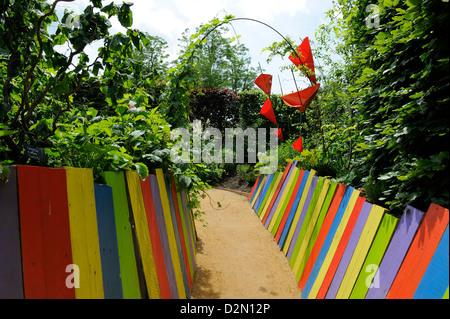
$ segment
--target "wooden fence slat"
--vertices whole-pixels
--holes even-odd
[[[112,188],[106,185],[94,184],[96,209],[97,216],[98,230],[102,271],[104,295],[105,299],[123,299],[122,284],[120,276],[120,267],[116,231],[114,210]]]
[[[316,221],[314,223],[313,219],[312,222],[308,228],[296,259],[290,259],[294,263],[292,267],[298,283],[301,275],[312,250],[314,246],[319,233],[332,201],[336,191],[338,184],[331,182],[329,187],[323,204]]]
[[[257,177],[257,180],[256,180],[254,185],[249,195],[248,200],[251,202],[252,199],[255,191],[257,188],[261,180],[261,175]]]
[[[394,231],[398,223],[398,218],[389,214],[385,214],[369,251],[354,286],[351,294],[349,298],[352,299],[364,299],[365,296],[369,288],[373,281],[376,270],[380,264]]]
[[[257,190],[254,198],[252,201],[252,206],[255,211],[256,211],[256,207],[261,197],[262,196],[260,196],[266,186],[268,181],[270,177],[270,175],[264,175],[263,179]]]
[[[129,198],[136,229],[136,234],[144,273],[147,290],[150,299],[161,299],[161,294],[156,271],[156,267],[153,252],[152,244],[150,236],[147,218],[141,187],[139,174],[135,171],[126,171],[126,179],[128,187]]]
[[[446,288],[449,284],[449,227],[447,226],[446,230],[425,272],[413,296],[413,299],[440,299],[445,294]]]
[[[156,169],[156,175],[159,188],[160,192],[160,198],[163,210],[164,218],[165,223],[168,236],[168,240],[170,248],[175,275],[178,291],[179,297],[182,299],[186,299],[186,293],[185,291],[183,275],[180,262],[181,259],[178,252],[178,247],[175,234],[174,225],[171,214],[170,209],[169,200],[167,195],[165,183],[164,176],[162,169]]]
[[[347,210],[346,209],[350,199],[354,191],[353,187],[348,187],[337,211],[324,241],[321,248],[307,281],[303,290],[302,291],[302,298],[308,298],[311,290],[315,282],[332,243],[335,235],[344,216],[344,214]]]
[[[372,206],[365,202],[365,198],[359,197],[357,200],[351,216],[340,242],[331,262],[316,298],[319,299],[334,297],[340,285],[351,258],[354,250],[362,232],[366,221]]]
[[[258,187],[251,202],[252,207],[254,208],[257,200],[258,199],[261,192],[261,191],[265,185],[267,180],[267,175],[264,175],[264,176],[261,181],[261,182]]]
[[[260,209],[264,200],[266,197],[270,188],[270,186],[272,183],[274,176],[275,175],[271,174],[269,175],[268,175],[264,186],[263,187],[259,197],[256,202],[255,204],[254,211],[257,213]]]
[[[328,192],[330,185],[330,180],[322,178],[320,182],[321,185],[316,185],[316,192],[318,192],[317,199],[316,203],[313,208],[311,207],[307,213],[307,217],[303,223],[304,225],[297,236],[293,235],[296,240],[295,245],[293,249],[292,254],[289,260],[292,269],[294,270],[295,264],[297,260],[302,258],[305,252],[305,250],[311,238],[311,235],[314,228],[318,219]]]
[[[177,222],[178,229],[184,264],[184,268],[186,272],[187,280],[187,286],[188,291],[190,297],[190,288],[192,285],[192,281],[191,270],[189,265],[189,261],[188,252],[189,248],[185,239],[186,226],[185,223],[184,218],[182,218],[182,207],[179,203],[177,195],[175,179],[172,175],[166,177],[169,181],[168,186],[168,192],[171,194],[173,202],[175,214]]]
[[[449,210],[435,204],[431,204],[422,222],[403,262],[387,295],[387,299],[404,298],[412,298],[439,243],[449,223]]]
[[[298,177],[294,183],[294,187],[291,195],[289,199],[286,208],[282,211],[284,211],[283,215],[275,235],[275,239],[278,244],[280,239],[280,238],[287,221],[291,210],[294,205],[296,201],[295,200],[299,191],[303,178],[305,171],[301,169]],[[298,206],[298,201],[297,204]]]
[[[301,182],[291,207],[290,207],[289,211],[286,212],[287,218],[285,224],[283,228],[280,232],[279,237],[278,244],[281,249],[283,248],[286,240],[286,238],[291,227],[293,221],[304,191],[307,183],[309,179],[310,172],[308,171],[304,171]]]
[[[161,238],[157,224],[157,221],[153,196],[152,191],[150,184],[149,178],[144,180],[140,179],[142,193],[146,214],[150,238],[152,245],[153,252],[155,263],[156,271],[162,299],[170,299],[171,297],[169,282],[167,275],[166,267],[162,249]]]
[[[91,169],[75,168],[66,168],[67,182],[67,194],[69,205],[69,214],[73,261],[79,268],[80,272],[80,287],[75,290],[77,299],[104,299],[104,294],[99,243],[94,190],[93,174]]]
[[[268,227],[269,233],[270,231],[274,237],[282,218],[284,213],[290,197],[292,196],[292,192],[295,186],[295,182],[298,178],[300,171],[297,167],[294,167],[290,177],[286,185],[285,191],[284,191],[279,203],[271,220]]]
[[[169,241],[168,232],[166,228],[166,223],[163,210],[158,182],[156,175],[149,175],[149,179],[152,191],[158,228],[160,236],[163,253],[169,284],[172,299],[178,299],[179,296],[176,278],[174,266],[172,259],[172,255],[170,246]]]
[[[187,230],[189,242],[190,254],[191,254],[192,274],[193,276],[196,265],[196,247],[197,235],[194,222],[194,217],[192,212],[187,206],[187,200],[188,200],[187,196],[184,191],[183,189],[180,193],[180,198],[181,198],[184,215],[185,221],[187,226]]]
[[[288,260],[296,259],[298,252],[299,251],[295,249],[296,245],[299,249],[299,245],[296,243],[302,241],[313,212],[314,211],[322,189],[323,188],[324,178],[314,176],[309,190],[307,198],[298,222],[295,229],[287,255]]]
[[[317,200],[314,207],[310,206],[311,211],[307,213],[306,217],[307,217],[303,223],[304,225],[300,231],[298,236],[294,235],[295,240],[295,244],[289,261],[293,270],[297,259],[299,259],[299,253],[302,257],[305,252],[306,244],[309,243],[310,237],[321,211],[329,189],[330,185],[330,180],[322,178],[321,185],[316,185],[316,191],[318,194],[313,196],[317,196]]]
[[[120,274],[122,285],[123,299],[140,299],[141,297],[138,272],[137,268],[136,259],[130,220],[127,191],[124,172],[104,172],[103,174],[107,184],[112,188],[114,211],[118,249],[120,268]]]
[[[265,218],[266,214],[266,213],[276,191],[279,184],[281,180],[282,176],[281,172],[277,172],[274,177],[271,187],[270,191],[264,204],[260,209],[258,212],[259,217],[261,221]]]
[[[321,228],[320,229],[313,247],[304,267],[302,271],[301,267],[298,274],[295,277],[299,277],[299,281],[298,285],[300,290],[304,290],[305,286],[317,260],[320,254],[323,245],[327,237],[329,231],[339,210],[339,208],[346,192],[346,186],[340,183],[337,188],[334,196]],[[346,202],[342,205],[346,205],[348,201],[348,198],[346,198]]]
[[[270,174],[270,179],[267,185],[266,184],[266,189],[264,190],[264,194],[258,204],[255,210],[259,217],[266,204],[272,189],[278,176],[281,173],[277,172],[275,174],[271,175]]]
[[[322,264],[318,272],[308,296],[309,299],[313,299],[316,298],[319,289],[322,283],[325,276],[327,270],[330,264],[345,230],[349,220],[354,207],[359,196],[359,191],[353,189],[353,191],[344,212],[339,224],[331,239],[331,243],[328,248],[324,260],[323,258]]]
[[[353,255],[338,291],[335,298],[342,299],[348,299],[350,295],[356,280],[360,272],[376,233],[385,212],[385,208],[375,205],[373,205],[369,216]]]
[[[287,175],[290,171],[292,164],[293,163],[289,162],[284,171],[279,181],[274,193],[266,210],[262,219],[263,224],[265,224],[268,218],[277,199],[281,189],[283,185]]]
[[[188,272],[189,288],[193,287],[192,286],[192,281],[194,277],[194,269],[193,262],[194,254],[192,250],[192,247],[190,235],[190,223],[188,219],[189,214],[186,214],[184,205],[182,200],[180,191],[176,191],[180,185],[176,179],[172,175],[173,184],[171,189],[175,192],[174,196],[178,206],[182,228],[183,238],[184,247],[186,255],[185,264]]]
[[[375,276],[377,276],[378,281],[377,285],[373,285],[369,288],[365,298],[368,299],[384,299],[387,294],[408,250],[423,216],[423,212],[408,205],[406,210],[403,214],[382,260],[376,272]]]
[[[66,272],[67,267],[75,263],[80,266],[73,256],[73,243],[71,239],[72,230],[69,221],[68,195],[66,185],[66,173],[64,169],[55,169],[27,166],[18,166],[18,184],[20,216],[24,289],[25,298],[74,299],[77,291],[74,287],[66,284],[66,279],[71,274]]]
[[[0,181],[0,299],[24,299],[22,272],[21,247],[20,237],[18,199],[17,180],[17,167],[10,167],[10,174],[7,182]]]
[[[262,213],[265,209],[268,202],[268,201],[272,195],[273,190],[274,192],[274,187],[276,187],[277,183],[278,177],[280,174],[280,172],[276,172],[273,176],[273,177],[269,186],[259,208],[256,212],[260,218],[262,217],[260,217]]]
[[[282,251],[286,256],[290,245],[295,231],[295,226],[293,225],[297,225],[301,216],[301,213],[306,201],[313,179],[315,176],[317,172],[313,170],[311,170],[309,175],[298,206],[297,205],[297,209],[295,212],[291,225],[287,234],[285,242]]]
[[[177,216],[177,213],[174,202],[170,185],[171,179],[170,181],[169,176],[164,174],[167,195],[169,202],[170,211],[172,220],[173,226],[177,247],[180,264],[181,269],[183,277],[183,282],[185,290],[186,298],[190,298],[190,294],[188,274],[188,269],[186,269],[185,258],[185,253],[183,250],[183,238],[182,231],[180,232],[182,228],[180,224],[179,213]]]

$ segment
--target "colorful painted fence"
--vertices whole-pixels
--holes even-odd
[[[295,161],[287,166],[284,172],[260,176],[256,182],[249,197],[250,203],[264,225],[271,233],[286,256],[296,277],[303,298],[320,299],[382,299],[386,298],[407,299],[415,298],[430,299],[448,298],[449,276],[449,210],[433,203],[425,213],[409,206],[400,219],[389,214],[384,208],[368,203],[354,187],[336,183],[324,177],[319,177],[314,170],[308,171],[300,169]]]
[[[67,298],[90,299],[189,298],[195,266],[196,236],[192,215],[187,206],[187,194],[178,188],[177,182],[172,176],[164,174],[159,168],[143,182],[136,172],[104,172],[106,185],[95,184],[91,170],[78,168],[48,168],[25,166],[11,167],[11,172],[8,183],[0,182],[0,298],[29,299],[40,298],[63,299]]]

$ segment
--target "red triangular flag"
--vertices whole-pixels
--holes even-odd
[[[302,136],[301,136],[292,144],[294,145],[292,145],[294,149],[301,153],[303,150],[302,140]]]
[[[281,128],[277,128],[279,129],[276,129],[273,133],[279,137],[279,139],[283,141],[283,137],[282,133]]]
[[[271,101],[270,99],[267,99],[264,103],[260,111],[260,113],[276,125],[277,125],[277,123]]]
[[[297,56],[293,52],[289,57],[289,58],[295,65],[301,69],[305,66],[311,71],[312,75],[308,76],[315,85],[316,83],[316,77],[314,73],[315,71],[312,52],[311,53],[311,49],[308,37],[306,37],[299,46],[296,50],[301,59],[300,61]],[[301,66],[299,65],[302,64]]]
[[[271,92],[272,82],[272,75],[268,74],[260,74],[256,79],[254,82],[255,84],[269,96],[270,96]]]
[[[287,95],[281,96],[282,100],[284,101],[286,105],[297,108],[300,112],[304,112],[316,95],[319,87],[320,87],[320,83],[317,84],[300,91],[292,93]]]

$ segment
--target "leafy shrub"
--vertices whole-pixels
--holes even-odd
[[[256,182],[257,176],[254,170],[252,165],[248,164],[241,164],[236,166],[236,172],[239,177],[241,180],[245,180],[248,184],[252,184]]]

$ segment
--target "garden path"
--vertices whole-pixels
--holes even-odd
[[[196,261],[197,265],[192,290],[191,299],[300,299],[300,292],[293,273],[285,256],[253,210],[246,196],[221,189],[212,189],[207,192],[209,196],[201,200],[204,222],[195,220],[198,237],[198,251]],[[221,208],[216,208],[219,200]]]

